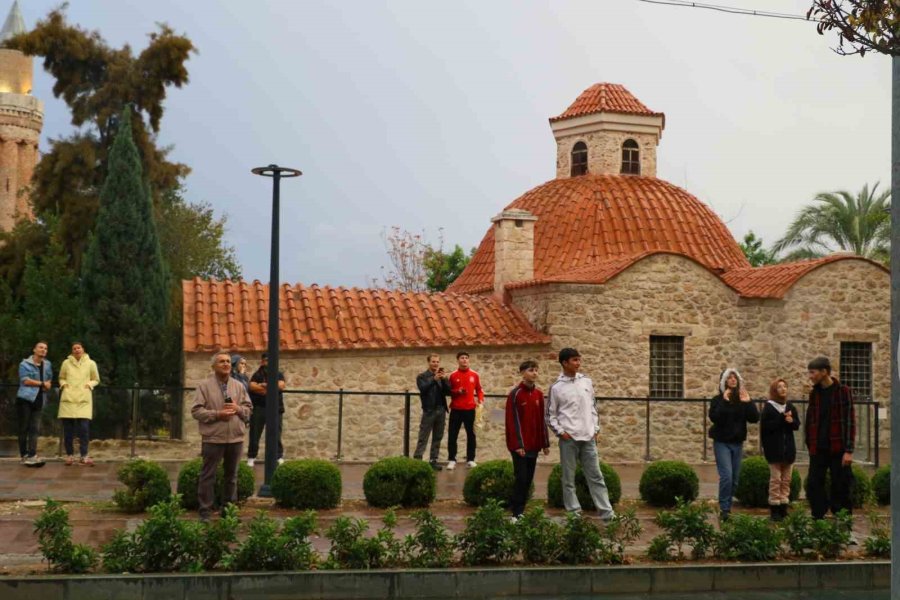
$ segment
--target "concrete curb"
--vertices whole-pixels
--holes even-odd
[[[791,598],[856,597],[870,599],[889,598],[890,561],[866,562],[597,567],[520,568],[383,571],[318,571],[312,572],[191,574],[0,577],[0,598],[7,600],[207,600],[251,600],[265,598],[301,600],[450,599],[601,597],[631,598],[666,597],[672,594],[714,594],[716,598],[725,593],[742,592],[741,597],[763,597],[769,592],[780,600]]]

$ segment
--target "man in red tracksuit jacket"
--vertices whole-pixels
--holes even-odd
[[[507,446],[512,456],[515,478],[514,490],[510,502],[513,520],[518,520],[524,511],[528,496],[533,480],[538,455],[542,450],[545,455],[549,454],[550,442],[545,417],[545,407],[543,393],[535,385],[538,374],[538,365],[535,361],[529,360],[522,363],[519,368],[522,380],[508,395],[506,406],[506,438]]]
[[[449,379],[451,394],[450,414],[449,421],[448,456],[447,470],[454,470],[456,463],[458,434],[461,426],[465,427],[467,439],[466,452],[466,459],[468,467],[475,467],[476,439],[474,427],[476,403],[480,405],[484,400],[484,394],[478,373],[469,368],[469,354],[465,351],[457,352],[458,369],[451,374]]]

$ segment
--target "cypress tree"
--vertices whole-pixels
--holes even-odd
[[[140,157],[132,136],[132,112],[127,106],[119,119],[117,134],[109,155],[107,175],[101,191],[98,216],[83,263],[81,285],[85,314],[85,343],[89,346],[108,382],[115,385],[150,384],[154,366],[160,353],[168,314],[168,274],[163,260],[154,218],[149,186],[145,181]]]

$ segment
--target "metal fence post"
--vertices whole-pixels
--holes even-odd
[[[707,408],[707,402],[704,398],[702,405],[702,426],[701,430],[702,450],[702,459],[705,463],[708,459],[707,438],[707,417],[708,413]]]
[[[877,470],[880,465],[880,432],[879,405],[876,403],[875,410],[874,433],[874,465]]]
[[[646,403],[645,426],[645,455],[644,457],[645,461],[651,461],[650,444],[651,444],[650,437],[650,410],[651,412],[650,398],[646,398]]]
[[[404,422],[404,429],[403,452],[404,456],[409,457],[410,453],[410,430],[411,408],[411,395],[409,390],[406,390],[405,395]]]
[[[131,458],[136,457],[136,440],[138,417],[138,388],[132,388],[132,407],[131,430]]]
[[[338,428],[337,447],[336,460],[342,460],[342,438],[343,416],[344,393],[344,389],[340,387],[339,394],[338,419]]]

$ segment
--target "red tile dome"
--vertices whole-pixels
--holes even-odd
[[[685,190],[657,178],[628,175],[589,175],[556,179],[532,189],[508,205],[506,209],[524,209],[535,215],[534,279],[541,279],[602,261],[654,251],[668,251],[687,255],[718,273],[750,266],[741,249],[725,225],[712,210]],[[469,265],[447,291],[477,294],[494,288],[494,231],[492,227],[487,232]]]

